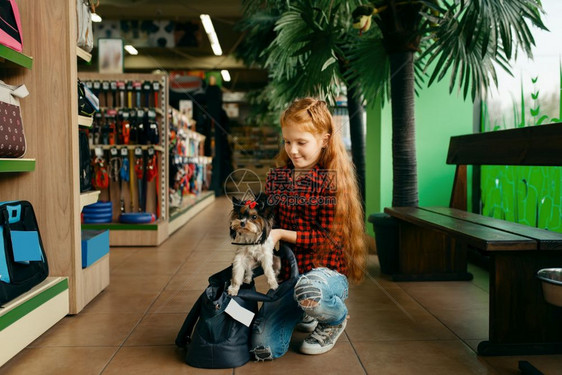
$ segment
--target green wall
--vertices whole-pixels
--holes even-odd
[[[464,100],[455,93],[449,95],[448,88],[448,81],[446,80],[419,91],[419,95],[416,99],[416,142],[418,167],[419,200],[421,205],[427,206],[434,205],[448,206],[454,176],[455,166],[450,166],[445,164],[450,136],[472,133],[473,123],[473,106],[470,100]],[[380,103],[376,104],[367,110],[366,199],[366,211],[367,217],[371,214],[384,211],[384,207],[390,206],[392,201],[391,109],[389,103],[385,103],[382,109]],[[373,235],[372,225],[368,223],[368,232]]]

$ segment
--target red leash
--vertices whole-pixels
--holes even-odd
[[[94,161],[94,176],[92,183],[95,189],[102,190],[108,188],[109,184],[109,176],[106,168],[104,159],[100,157],[96,157]]]

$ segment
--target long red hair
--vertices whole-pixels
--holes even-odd
[[[337,187],[335,193],[336,201],[334,223],[330,229],[331,238],[336,238],[340,239],[346,263],[347,276],[350,281],[359,282],[363,279],[368,252],[364,224],[364,216],[359,196],[355,168],[346,150],[341,137],[341,129],[335,129],[333,119],[326,102],[313,98],[308,97],[295,100],[282,114],[280,120],[282,128],[289,124],[299,126],[301,131],[309,132],[317,136],[329,134],[327,144],[320,156],[318,163],[321,168],[328,170],[335,171]],[[286,166],[291,160],[283,147],[277,157],[277,166]],[[329,251],[328,247],[325,251]]]

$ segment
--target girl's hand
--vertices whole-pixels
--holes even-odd
[[[274,245],[276,245],[281,239],[281,229],[272,229],[270,233],[270,237],[272,240]]]
[[[273,241],[274,245],[281,240],[291,243],[295,243],[297,239],[297,232],[278,228],[276,229],[272,229],[270,233],[270,237]]]

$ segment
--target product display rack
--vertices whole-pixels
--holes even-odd
[[[82,72],[78,74],[80,80],[84,82],[102,81],[129,82],[158,81],[160,85],[157,107],[150,107],[156,112],[159,135],[159,143],[155,145],[119,144],[112,145],[100,144],[92,144],[91,149],[100,149],[105,153],[110,149],[114,147],[120,150],[126,147],[129,151],[130,168],[134,168],[133,150],[140,147],[144,152],[149,148],[153,148],[157,156],[158,174],[158,190],[153,182],[147,184],[146,197],[146,212],[159,213],[156,222],[148,224],[123,224],[118,222],[122,198],[127,212],[139,212],[138,192],[129,188],[129,183],[124,181],[121,185],[116,181],[111,181],[109,188],[101,191],[99,201],[113,201],[113,222],[104,224],[82,224],[82,229],[110,229],[110,246],[157,246],[168,238],[168,209],[167,186],[168,176],[167,157],[163,157],[164,152],[167,148],[168,126],[167,117],[162,115],[167,113],[167,76],[163,74],[103,74]],[[102,101],[100,111],[105,111],[109,109],[134,109],[118,106],[104,106],[108,104]]]
[[[172,169],[177,170],[178,176],[170,176],[174,181],[169,188],[170,207],[169,212],[169,235],[180,228],[199,212],[214,201],[214,192],[208,190],[211,178],[210,171],[212,163],[212,156],[203,156],[205,136],[195,131],[196,125],[191,117],[170,106],[169,113],[170,136],[173,135],[174,141],[170,140],[169,153],[170,162],[174,164],[174,168],[169,164],[170,174]]]
[[[10,173],[0,173],[0,195],[3,201],[27,200],[33,204],[49,266],[49,277],[29,291],[3,305],[0,311],[0,366],[7,361],[68,314],[78,313],[98,292],[93,285],[100,286],[98,280],[104,269],[100,261],[91,269],[82,270],[79,212],[78,145],[76,70],[76,1],[70,0],[57,2],[50,4],[28,0],[18,0],[24,44],[24,53],[16,52],[0,45],[0,79],[11,85],[25,84],[30,94],[20,102],[27,149],[24,159],[0,160],[0,171]],[[109,276],[108,256],[105,265]]]
[[[3,200],[26,200],[32,203],[35,211],[49,265],[50,277],[68,278],[68,298],[67,311],[73,314],[78,313],[109,284],[109,254],[87,268],[82,268],[81,232],[80,219],[81,201],[88,199],[80,194],[79,180],[78,113],[77,71],[78,55],[76,44],[76,1],[70,0],[47,3],[28,0],[18,0],[24,43],[24,56],[33,56],[33,65],[33,69],[12,68],[0,70],[1,79],[12,85],[25,84],[30,94],[20,101],[27,144],[26,158],[36,159],[35,168],[32,173],[0,173],[0,192]]]
[[[280,141],[279,130],[273,127],[262,126],[258,127],[241,126],[232,128],[233,153],[233,162],[236,169],[248,169],[255,173],[263,184],[270,169],[275,167],[275,158],[281,148]]]

